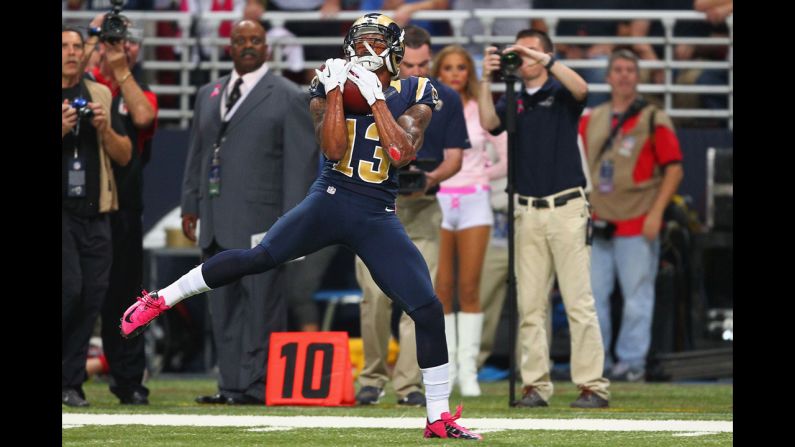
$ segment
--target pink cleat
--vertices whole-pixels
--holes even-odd
[[[135,337],[139,334],[161,313],[171,308],[165,304],[164,298],[158,296],[156,292],[149,293],[144,290],[142,297],[138,297],[136,302],[127,309],[123,315],[120,327],[122,337],[127,338]]]
[[[471,440],[483,440],[482,436],[458,424],[454,421],[460,418],[462,409],[462,405],[458,405],[456,413],[453,417],[447,412],[442,413],[440,419],[432,423],[426,420],[426,428],[424,434],[424,438],[453,438]]]

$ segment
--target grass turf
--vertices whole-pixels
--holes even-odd
[[[611,389],[610,408],[597,410],[576,410],[567,405],[577,397],[576,387],[570,383],[558,382],[549,407],[534,409],[509,408],[507,404],[508,382],[482,383],[482,397],[462,399],[456,391],[451,397],[451,406],[464,401],[464,418],[573,418],[733,421],[733,385],[729,384],[613,383]],[[278,431],[253,431],[243,427],[87,426],[62,429],[63,445],[86,446],[95,445],[180,446],[319,445],[371,446],[375,444],[390,445],[415,445],[430,442],[437,446],[456,442],[422,439],[422,426],[415,429],[327,429],[313,428]],[[198,405],[193,400],[199,394],[214,394],[216,387],[214,379],[155,379],[146,383],[151,392],[149,406],[121,406],[107,388],[107,383],[94,380],[85,385],[86,394],[91,406],[85,409],[63,408],[62,412],[79,413],[131,414],[141,413],[223,415],[310,416],[424,417],[424,408],[408,408],[396,405],[396,397],[390,387],[380,404],[364,407],[287,407]],[[625,432],[528,430],[491,431],[484,434],[487,445],[543,446],[712,446],[733,444],[733,433],[704,434],[684,436],[671,432]]]

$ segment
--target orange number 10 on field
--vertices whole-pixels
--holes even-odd
[[[271,335],[266,386],[266,405],[300,405],[333,406],[351,405],[355,404],[347,332],[276,332]]]

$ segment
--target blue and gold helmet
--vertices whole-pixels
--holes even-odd
[[[403,41],[404,31],[398,26],[396,22],[387,16],[379,13],[368,13],[355,21],[346,35],[343,46],[343,51],[347,59],[360,64],[371,71],[375,71],[384,65],[392,75],[392,79],[398,79],[399,71],[399,66],[404,54],[405,48]],[[381,54],[377,54],[366,44],[371,54],[364,56],[356,56],[355,41],[361,36],[374,33],[382,35],[386,43],[386,49]]]

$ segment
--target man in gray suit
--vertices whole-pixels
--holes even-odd
[[[200,220],[199,243],[205,258],[224,250],[250,248],[261,239],[263,229],[270,228],[278,218],[302,200],[318,171],[318,152],[308,105],[310,97],[293,83],[270,72],[266,63],[267,48],[265,31],[258,22],[242,20],[232,30],[230,51],[234,64],[234,72],[200,88],[196,98],[182,193],[182,229],[189,239],[196,241],[196,223]],[[250,276],[210,292],[209,306],[220,375],[217,395],[197,397],[198,403],[260,404],[264,402],[265,379],[270,332],[286,330],[285,276],[281,268],[266,273]]]

